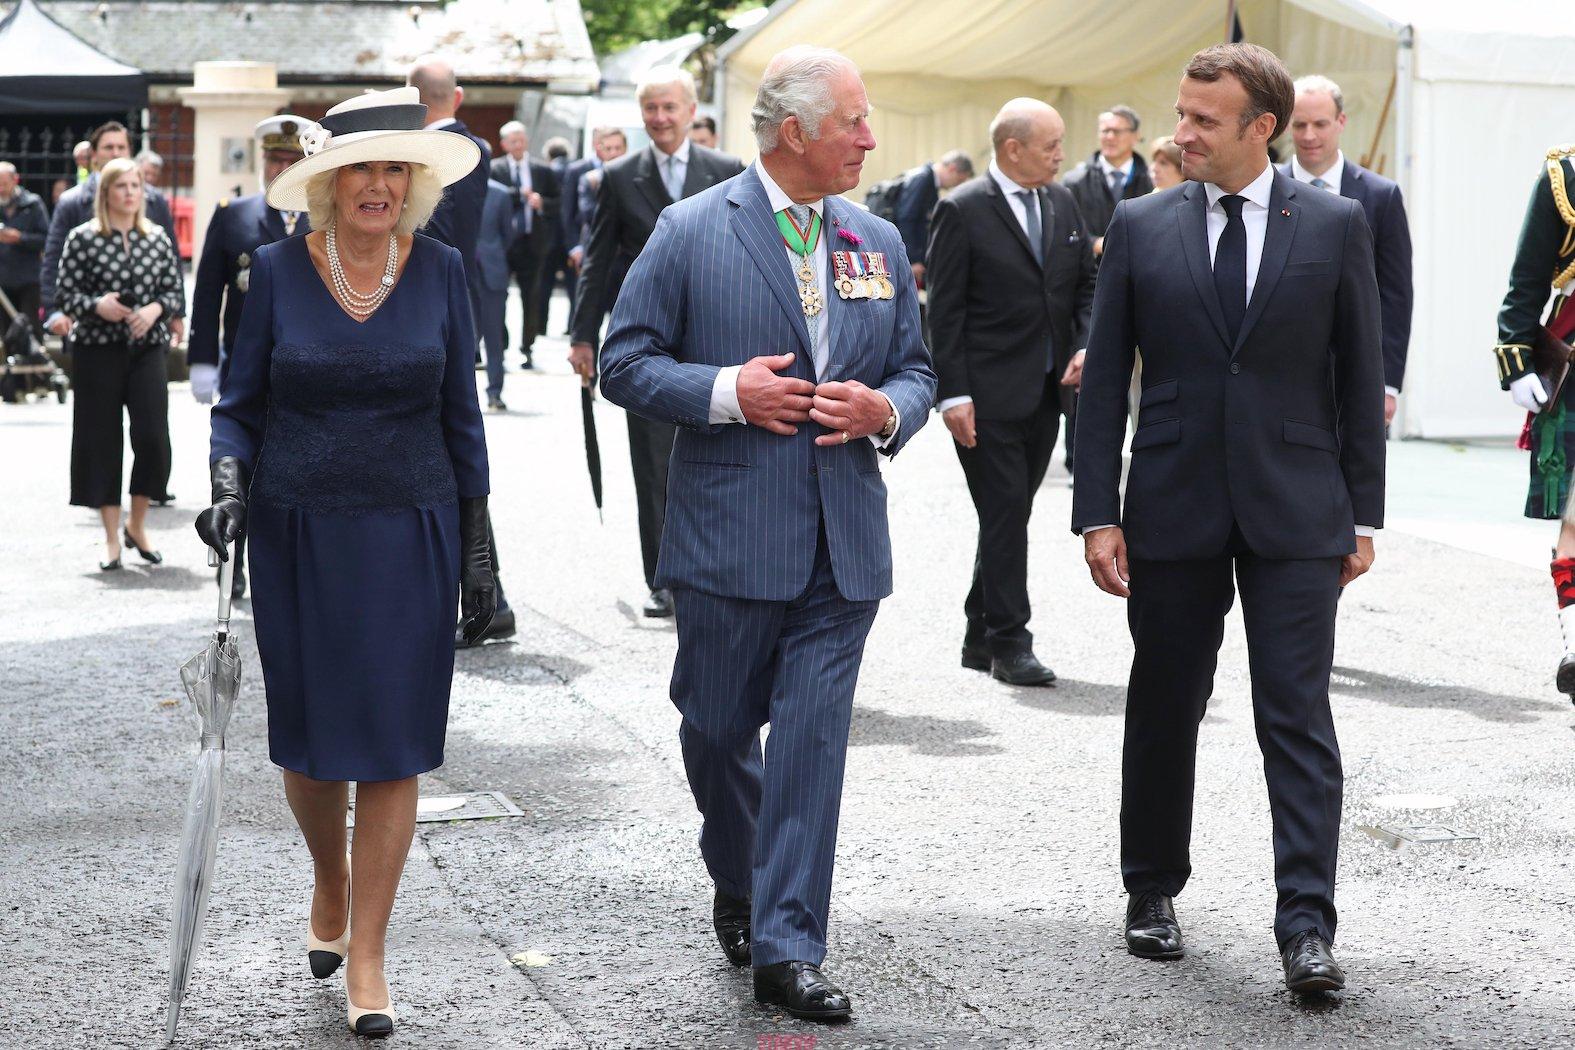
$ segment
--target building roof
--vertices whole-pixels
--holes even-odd
[[[438,52],[451,60],[462,85],[548,83],[591,89],[598,83],[598,71],[578,0],[246,0],[46,0],[43,6],[53,18],[101,52],[144,71],[152,82],[190,81],[194,61],[264,61],[276,64],[280,82],[402,81],[411,62],[422,53]]]

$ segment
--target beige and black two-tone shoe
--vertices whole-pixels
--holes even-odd
[[[379,1038],[392,1034],[395,1026],[395,1010],[390,994],[387,1006],[374,1009],[362,1009],[350,1001],[347,983],[346,988],[346,999],[349,1028],[360,1036]]]
[[[349,921],[347,917],[345,931],[337,938],[330,941],[321,940],[314,935],[309,918],[307,944],[309,965],[314,978],[321,980],[331,977],[343,964],[347,956],[350,937]]]

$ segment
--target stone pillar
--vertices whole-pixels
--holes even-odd
[[[203,61],[194,64],[194,86],[177,89],[183,104],[194,111],[193,174],[194,227],[193,236],[193,262],[199,257],[207,224],[219,200],[232,196],[237,185],[245,195],[260,191],[261,160],[253,136],[255,125],[287,104],[292,94],[278,87],[275,65],[264,62]]]

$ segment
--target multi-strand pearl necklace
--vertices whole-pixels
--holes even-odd
[[[394,234],[390,233],[387,260],[384,273],[377,288],[370,294],[359,293],[351,287],[345,273],[337,247],[335,226],[330,225],[326,232],[326,249],[334,290],[343,307],[356,318],[364,320],[377,310],[387,298],[394,287],[399,259],[397,239]]]

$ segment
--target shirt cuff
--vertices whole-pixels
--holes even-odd
[[[1101,525],[1089,526],[1081,529],[1081,535],[1086,536],[1098,531],[1105,529],[1117,527],[1115,524],[1103,524]]]
[[[713,385],[710,403],[708,422],[713,425],[733,423],[743,423],[747,425],[739,403],[737,391],[737,377],[742,366],[727,366],[719,369]]]
[[[954,407],[972,403],[973,399],[970,395],[962,395],[943,399],[937,406],[939,411],[943,413]]]
[[[1375,527],[1367,525],[1357,524],[1355,527],[1355,535],[1361,537],[1373,537],[1375,533]]]
[[[878,450],[884,450],[896,437],[901,429],[901,419],[900,412],[890,398],[883,394],[882,395],[889,402],[891,414],[895,417],[895,424],[891,434],[883,439],[878,433],[869,435],[869,438]]]
[[[1386,394],[1393,397],[1398,397],[1400,393],[1399,388],[1386,385],[1384,389]]]

